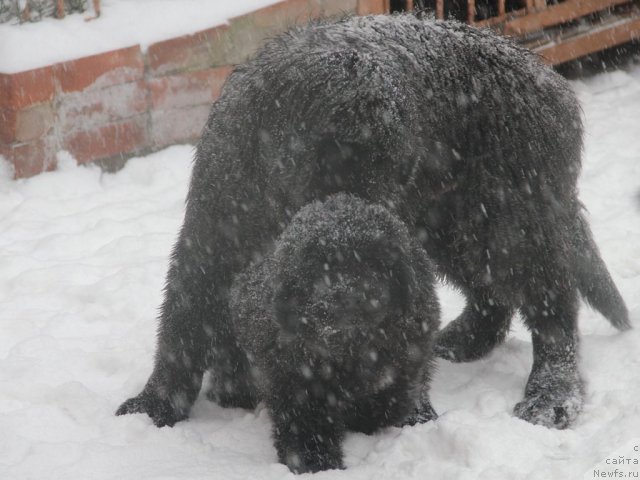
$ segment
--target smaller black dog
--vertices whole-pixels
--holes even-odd
[[[296,473],[343,468],[341,442],[346,429],[370,433],[383,426],[422,423],[437,416],[429,403],[428,388],[432,362],[432,348],[439,321],[439,307],[434,289],[433,268],[423,249],[411,240],[405,225],[383,207],[366,203],[354,196],[339,194],[303,207],[279,238],[274,253],[238,276],[231,291],[230,305],[237,342],[247,356],[251,374],[247,382],[255,387],[259,399],[266,402],[274,424],[274,438],[279,460]]]

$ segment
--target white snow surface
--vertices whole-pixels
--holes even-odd
[[[19,24],[11,23],[0,24],[0,73],[14,73],[86,56],[140,44],[144,50],[152,43],[188,34],[226,23],[229,19],[279,2],[280,0],[110,0],[101,0],[101,17],[89,21],[85,20],[93,16],[92,10],[70,15],[62,21],[52,18],[46,18],[39,22]]]
[[[200,396],[189,419],[170,428],[157,429],[146,415],[113,416],[118,405],[141,390],[152,368],[157,314],[169,253],[182,219],[193,151],[191,146],[176,146],[146,157],[133,159],[117,174],[102,173],[96,166],[78,167],[66,154],[61,156],[62,169],[25,180],[11,181],[7,167],[0,181],[0,440],[0,479],[138,479],[292,479],[293,475],[277,461],[266,410],[223,409]],[[483,360],[464,365],[439,361],[431,395],[440,419],[416,427],[389,428],[371,436],[348,433],[345,444],[347,470],[316,473],[319,479],[488,479],[576,479],[626,443],[640,443],[640,208],[636,196],[640,188],[640,66],[573,83],[583,105],[587,129],[584,169],[580,179],[580,191],[603,256],[630,309],[633,330],[619,334],[601,316],[583,305],[579,317],[581,335],[581,370],[587,382],[586,406],[574,427],[563,432],[532,425],[513,417],[512,408],[521,398],[531,363],[531,338],[518,320],[508,340]],[[462,297],[444,286],[440,290],[445,323],[462,310]],[[104,1],[107,16],[111,2]]]

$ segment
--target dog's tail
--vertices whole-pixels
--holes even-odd
[[[597,310],[609,320],[613,326],[620,330],[626,330],[631,328],[628,316],[628,311],[624,301],[615,285],[595,243],[587,221],[581,213],[576,223],[574,237],[576,247],[575,272],[579,290],[587,303]]]

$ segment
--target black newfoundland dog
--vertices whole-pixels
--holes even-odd
[[[434,287],[433,268],[422,247],[410,235],[406,226],[382,207],[368,204],[355,197],[339,194],[301,208],[278,240],[273,254],[238,277],[230,295],[232,321],[237,343],[247,357],[247,366],[241,370],[251,375],[242,381],[255,387],[254,399],[265,400],[274,423],[274,438],[280,461],[296,472],[315,471],[342,467],[341,440],[346,429],[370,433],[383,426],[423,422],[435,417],[428,395],[434,337],[438,327],[439,309]]]
[[[214,106],[198,145],[184,223],[173,252],[160,319],[155,368],[141,394],[123,403],[117,414],[146,412],[159,427],[185,419],[199,392],[204,371],[211,370],[215,378],[213,396],[223,405],[249,406],[255,402],[247,354],[238,338],[230,303],[230,291],[237,274],[273,255],[276,240],[303,206],[343,191],[384,207],[406,225],[412,238],[420,242],[440,273],[467,296],[467,306],[461,315],[438,335],[436,354],[457,362],[480,358],[505,339],[513,315],[518,310],[532,333],[533,365],[522,401],[514,407],[517,417],[550,427],[565,428],[573,422],[582,407],[584,392],[577,359],[577,319],[579,294],[620,329],[629,327],[627,310],[601,258],[582,213],[575,186],[581,166],[582,132],[580,108],[570,86],[534,55],[493,34],[460,24],[397,15],[354,18],[297,28],[269,42],[254,59],[234,69]],[[308,366],[314,379],[322,377],[322,362]]]

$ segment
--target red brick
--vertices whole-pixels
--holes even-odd
[[[91,127],[103,125],[134,117],[144,113],[148,110],[147,84],[143,81],[128,83],[116,85],[97,90],[92,88],[81,92],[61,94],[58,98],[58,112],[61,132],[71,132],[79,130],[86,130]]]
[[[255,28],[262,29],[267,29],[277,33],[286,30],[295,25],[304,25],[311,19],[327,16],[339,16],[344,14],[355,13],[357,9],[357,0],[286,0],[268,6],[231,20],[231,23],[245,17],[249,17]]]
[[[321,10],[321,3],[316,1],[302,0],[285,0],[230,20],[232,23],[243,18],[250,18],[254,26],[260,28],[272,28],[277,25],[282,29],[291,26],[307,23],[309,19],[319,17]]]
[[[56,89],[55,71],[52,66],[45,67],[13,74],[0,74],[0,107],[16,110],[35,104],[49,101],[54,97]]]
[[[0,121],[2,124],[0,131],[0,140],[9,143],[15,143],[26,142],[37,139],[44,136],[52,130],[56,121],[56,115],[51,103],[43,103],[19,110],[0,109]]]
[[[53,127],[55,122],[55,113],[50,102],[18,110],[8,109],[0,109],[0,141],[4,142],[8,144],[15,143],[27,142],[41,137],[48,133]]]
[[[207,103],[188,107],[154,111],[151,114],[151,143],[154,148],[159,148],[178,143],[193,143],[198,139],[207,120],[211,105]]]
[[[357,10],[357,14],[359,15],[382,14],[387,13],[386,8],[386,4],[385,0],[358,0]]]
[[[100,88],[117,84],[132,82],[142,79],[144,74],[144,64],[140,46],[135,46],[103,53],[61,63],[55,65],[55,70],[62,92],[72,92],[81,91],[92,86]]]
[[[340,16],[357,13],[358,5],[358,0],[311,0],[319,4],[320,12],[320,16],[325,17]]]
[[[66,135],[63,142],[63,147],[70,152],[80,163],[84,163],[95,160],[110,158],[122,154],[130,153],[141,151],[147,147],[147,136],[146,129],[147,117],[145,115],[136,118]]]
[[[0,108],[0,142],[9,143],[16,141],[17,110]]]
[[[55,153],[58,151],[56,138],[48,137],[36,141],[5,146],[2,153],[14,167],[14,174],[16,178],[24,178],[32,176],[45,171],[55,170],[56,164]]]
[[[236,64],[247,60],[266,39],[280,33],[297,24],[304,24],[311,18],[318,17],[323,10],[324,3],[317,0],[284,0],[271,6],[231,19],[229,25],[223,25],[192,34],[153,44],[147,49],[147,62],[151,76],[160,76],[180,72],[206,69],[211,67]],[[355,0],[347,0],[348,4]],[[335,10],[335,6],[330,7]]]
[[[156,76],[197,68],[201,69],[214,64],[209,62],[209,52],[213,45],[222,39],[228,28],[225,24],[210,29],[152,44],[147,48],[147,61],[150,74]]]
[[[306,24],[312,18],[318,17],[321,12],[320,4],[312,0],[287,0],[231,19],[228,31],[211,50],[212,56],[216,62],[222,61],[226,64],[236,64],[244,62],[253,56],[256,50],[260,47],[269,39],[283,32],[296,25]]]
[[[210,104],[219,96],[223,85],[232,68],[228,66],[193,72],[182,73],[169,76],[151,79],[148,82],[152,109],[178,108],[201,104]]]

